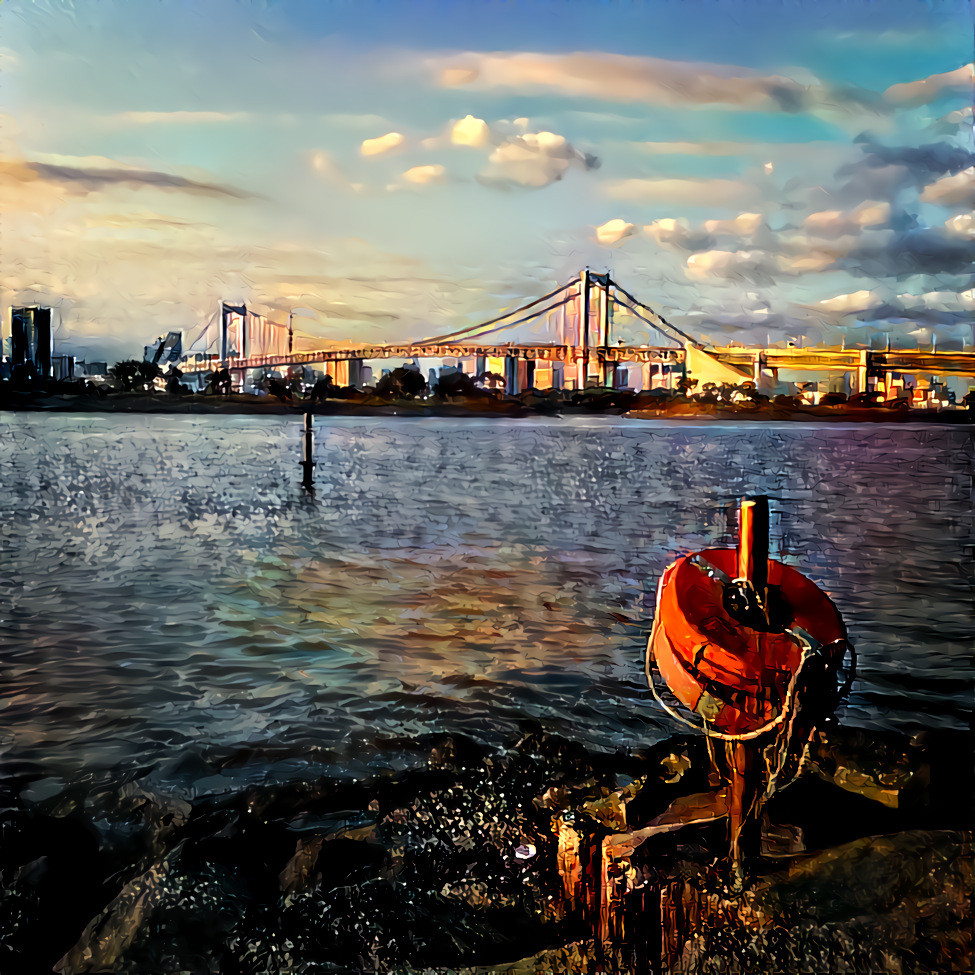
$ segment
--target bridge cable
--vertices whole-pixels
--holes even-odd
[[[623,288],[616,282],[612,280],[612,285],[632,302],[658,318],[663,325],[677,333],[694,346],[700,348],[702,347],[702,343],[666,320],[657,312],[642,302]]]
[[[576,280],[561,286],[533,301],[495,318],[455,332],[425,339],[413,344],[435,344],[462,337],[468,333],[494,324],[537,305],[544,301],[548,300],[563,291],[576,285]]]
[[[513,327],[530,320],[557,309],[577,299],[577,295],[569,295],[564,299],[549,306],[515,321],[503,325],[471,337],[476,338]],[[454,341],[460,341],[463,339],[458,339]]]
[[[614,297],[612,300],[619,305],[650,326],[665,338],[676,343],[679,346],[684,347],[680,340],[669,334],[657,324],[647,318],[630,305],[629,303],[620,301],[619,299]]]

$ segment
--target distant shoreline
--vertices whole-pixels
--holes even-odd
[[[544,397],[434,400],[329,399],[315,403],[239,394],[224,396],[113,393],[106,396],[21,394],[7,397],[0,404],[0,411],[47,413],[115,413],[229,415],[301,415],[307,412],[320,416],[483,417],[511,418],[541,416],[615,415],[640,420],[829,423],[833,422],[969,424],[975,423],[975,412],[969,409],[946,410],[835,406],[786,407],[770,404],[740,408],[692,402],[670,403],[658,409],[630,408],[616,402],[612,396],[575,403],[548,400]]]

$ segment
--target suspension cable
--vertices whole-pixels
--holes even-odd
[[[502,321],[552,298],[561,292],[576,285],[577,281],[571,281],[538,298],[527,304],[487,321],[450,333],[421,340],[422,341],[413,344],[435,344],[461,338],[470,333]]]
[[[577,295],[570,295],[562,300],[513,322],[509,322],[496,328],[489,329],[484,332],[480,332],[476,335],[470,335],[464,337],[468,338],[476,338],[510,328],[540,316],[568,304],[576,299]],[[463,337],[452,341],[463,342]]]
[[[621,301],[614,296],[612,299],[615,303],[626,309],[637,318],[649,325],[666,339],[674,342],[683,348],[683,344],[673,336],[668,334],[664,329],[644,316],[628,303]]]
[[[654,315],[663,325],[676,333],[696,347],[701,347],[701,342],[672,324],[665,319],[657,312],[642,302],[620,286],[617,282],[613,281],[613,286],[633,303]]]

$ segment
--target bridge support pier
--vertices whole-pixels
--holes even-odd
[[[505,392],[509,395],[516,395],[518,391],[517,384],[518,386],[518,360],[513,356],[505,356],[505,369],[504,373],[505,385]]]
[[[348,360],[348,385],[361,389],[363,385],[363,370],[364,360],[359,358]]]

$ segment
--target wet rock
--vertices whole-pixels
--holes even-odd
[[[927,786],[931,773],[920,748],[912,746],[906,738],[896,735],[869,735],[860,731],[850,731],[834,727],[827,731],[818,731],[809,749],[811,767],[828,781],[846,790],[879,802],[891,808],[898,808],[907,789]]]
[[[171,868],[172,863],[179,855],[178,847],[167,856],[158,860],[146,871],[128,882],[103,911],[89,922],[78,941],[53,967],[61,975],[76,975],[114,971],[119,959],[135,939],[159,898],[161,885]]]

